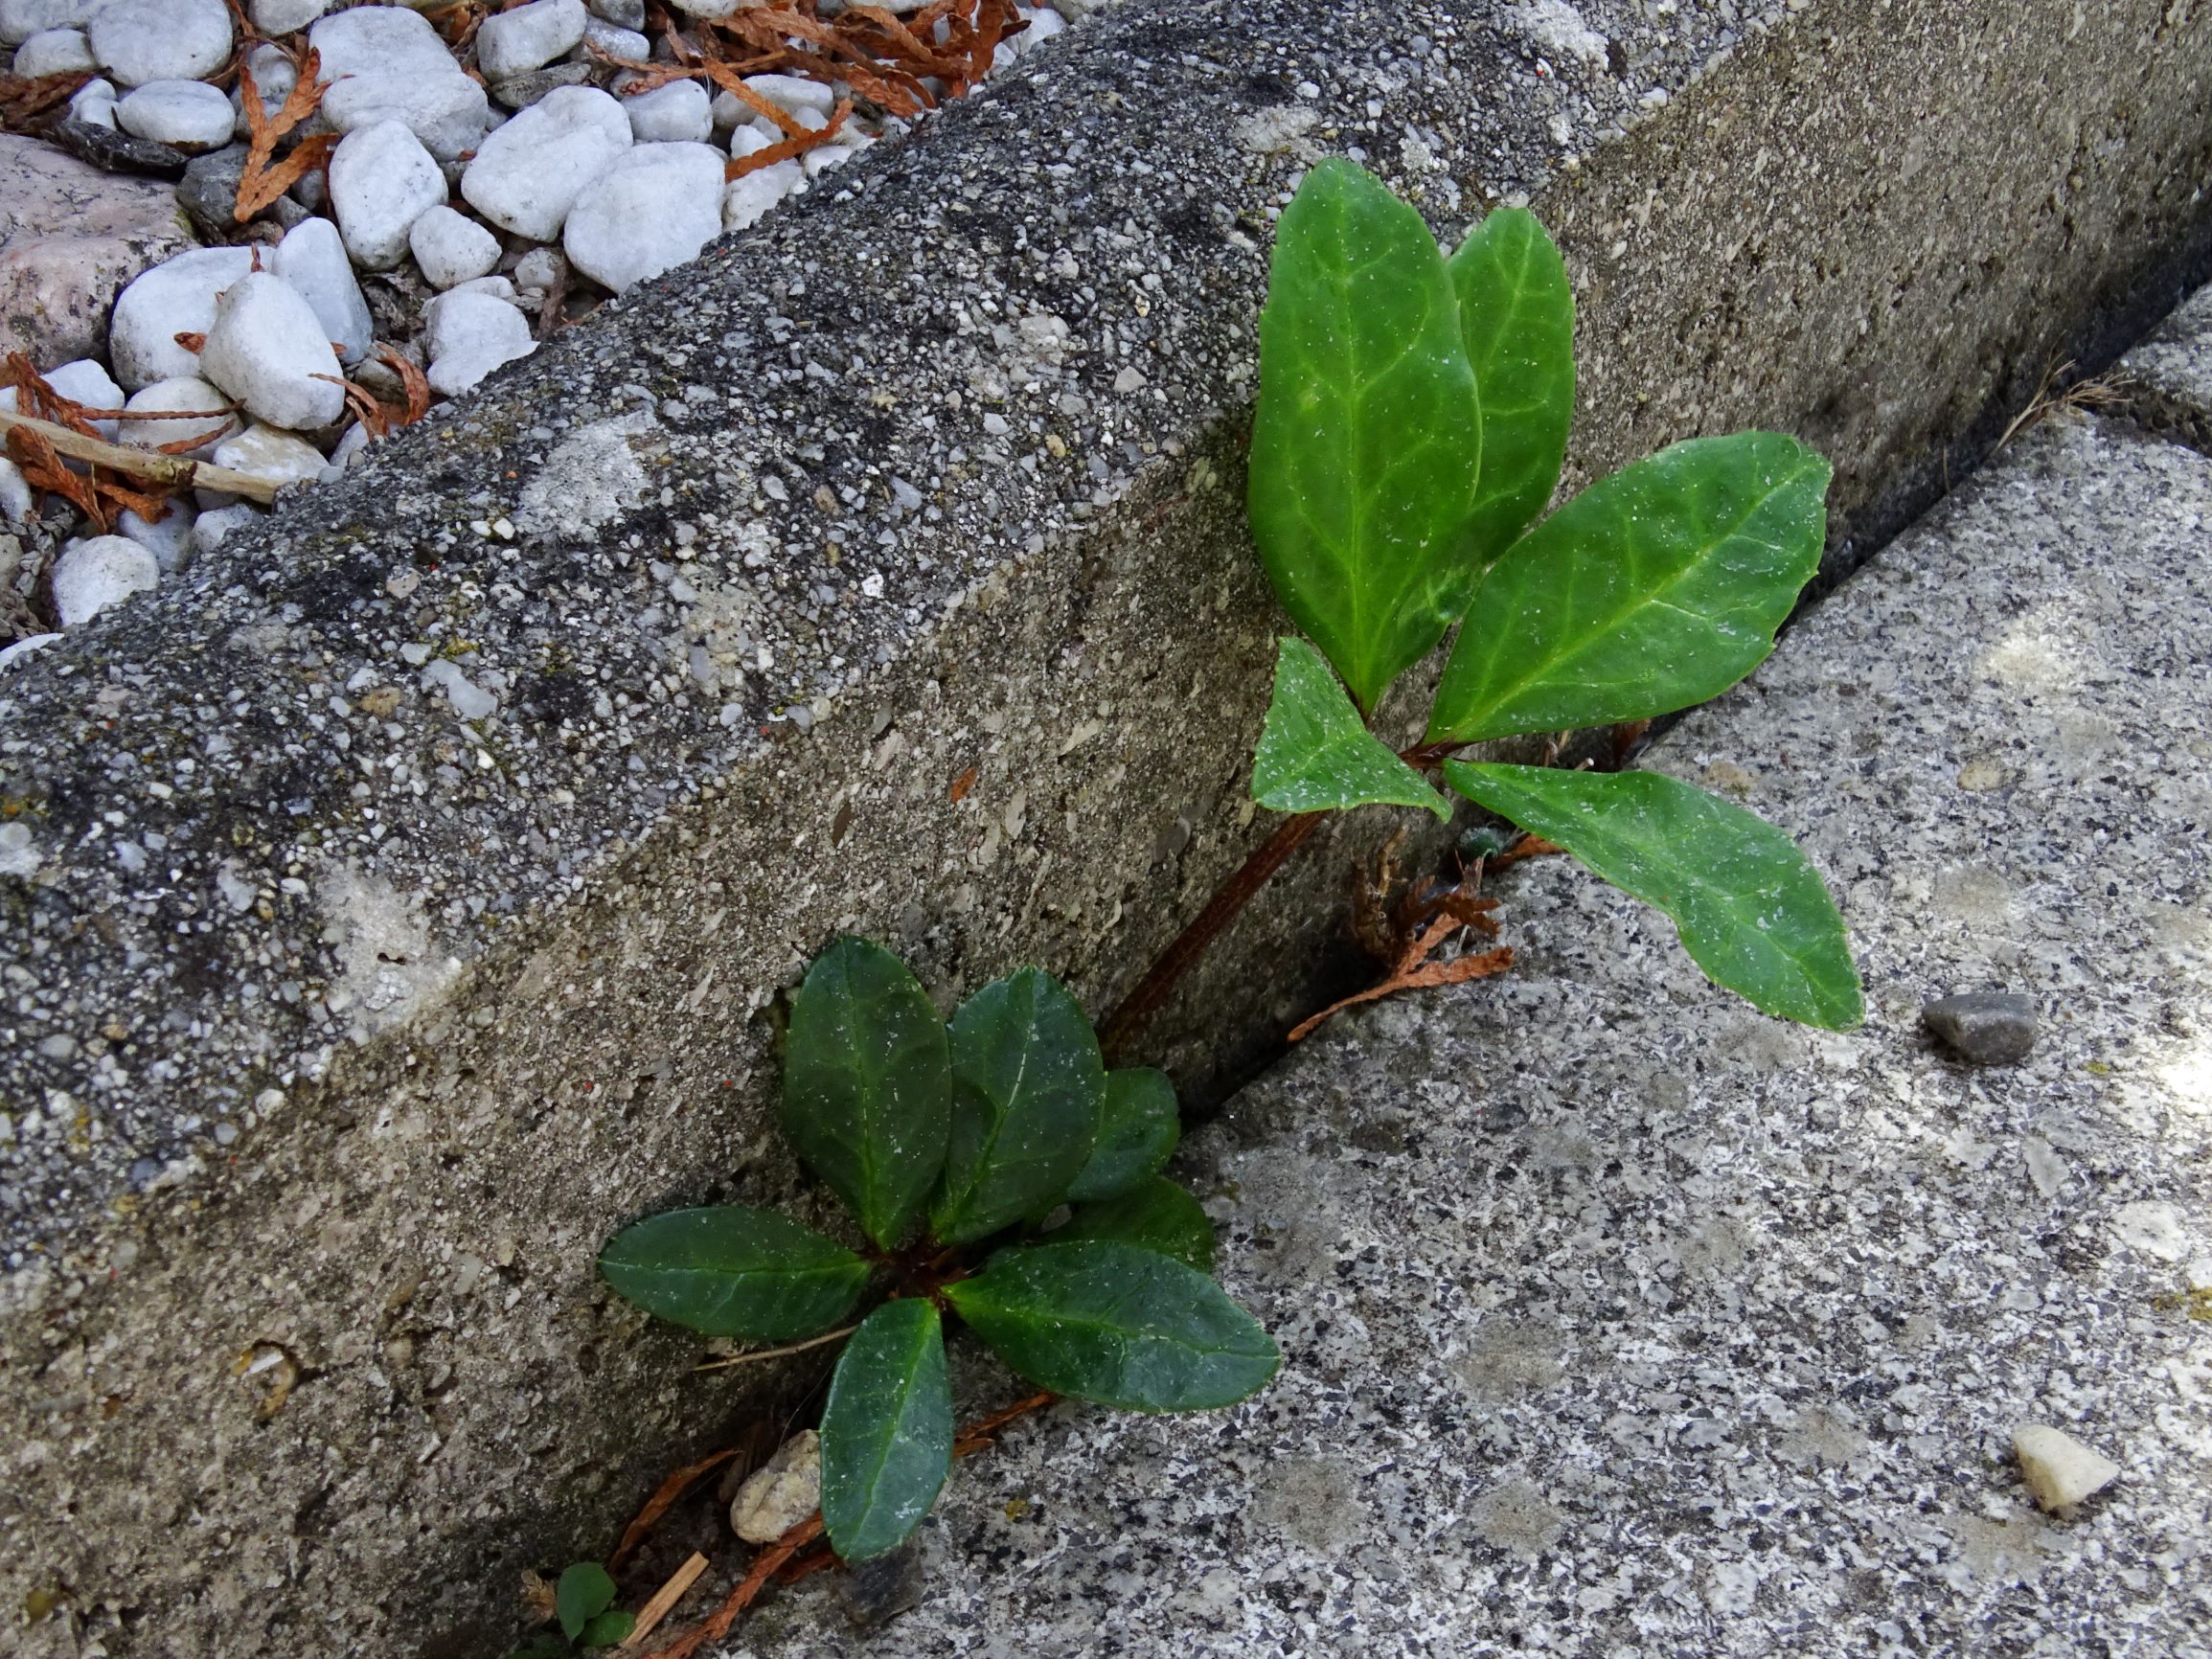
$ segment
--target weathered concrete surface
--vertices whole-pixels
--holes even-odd
[[[2115,389],[2123,396],[2128,417],[2150,428],[2169,434],[2207,453],[2212,453],[2212,286],[2193,294],[2145,340],[2130,349],[2115,366]]]
[[[638,294],[194,573],[11,673],[0,694],[9,958],[0,1198],[10,1237],[0,1591],[59,1610],[26,1633],[32,1651],[387,1651],[444,1630],[458,1653],[504,1629],[513,1571],[594,1551],[661,1466],[752,1398],[739,1381],[684,1376],[685,1345],[605,1306],[588,1270],[599,1239],[640,1211],[725,1192],[772,1201],[793,1176],[765,1133],[775,990],[836,927],[859,927],[908,949],[946,997],[1024,958],[1067,974],[1101,1011],[1255,837],[1244,779],[1276,626],[1240,525],[1238,450],[1269,218],[1307,156],[1356,146],[1454,236],[1493,193],[1540,192],[1585,284],[1586,466],[1686,431],[1756,421],[1832,435],[1841,546],[1892,509],[1857,434],[1907,428],[1971,443],[1991,400],[2112,319],[2103,299],[2202,253],[2207,23],[2190,8],[1686,4],[1673,12],[1469,4],[1129,3],[764,227]],[[1285,968],[1333,933],[1345,858],[1382,831],[1357,825],[1310,853],[1175,1010],[1155,1047],[1196,1081],[1307,990]],[[2043,124],[1991,119],[1991,102],[2042,81]],[[1963,392],[1941,339],[1971,341],[1989,375]],[[1670,271],[1663,286],[1628,283],[1626,241]]]
[[[1561,859],[1522,867],[1499,890],[1521,960],[1512,975],[1342,1018],[1189,1142],[1181,1167],[1219,1221],[1224,1280],[1279,1338],[1285,1371],[1263,1397],[1218,1418],[1148,1420],[1070,1406],[960,1467],[923,1536],[932,1582],[924,1605],[871,1639],[855,1638],[818,1586],[775,1604],[728,1654],[1261,1656],[1539,1653],[1570,1655],[2207,1654],[2212,1637],[2212,1323],[2190,1317],[2185,1293],[2212,1286],[2212,461],[2119,427],[2044,427],[1851,580],[1751,681],[1663,739],[1651,762],[1748,805],[1796,833],[1836,890],[1870,993],[1866,1027],[1832,1036],[1773,1022],[1707,986],[1661,919]],[[1923,1000],[1985,985],[2032,992],[2042,1034],[2018,1067],[1962,1067],[1919,1031]],[[2122,1465],[2119,1483],[2068,1513],[2039,1512],[2009,1449],[2018,1422],[2057,1425]],[[1007,1388],[971,1351],[963,1371],[976,1407]]]

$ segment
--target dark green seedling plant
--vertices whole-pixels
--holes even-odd
[[[892,1551],[919,1527],[946,1479],[955,1436],[942,1322],[957,1317],[1019,1375],[1052,1394],[1151,1413],[1226,1407],[1262,1388],[1280,1364],[1275,1344],[1211,1279],[1212,1226],[1192,1194],[1158,1174],[1179,1133],[1174,1089],[1156,1070],[1106,1070],[1089,1020],[1057,979],[1026,968],[975,991],[946,1023],[900,959],[874,943],[848,936],[814,961],[793,999],[785,1063],[782,1124],[799,1155],[853,1213],[868,1246],[858,1252],[777,1213],[736,1205],[682,1210],[638,1221],[604,1247],[600,1269],[618,1292],[652,1313],[708,1335],[787,1345],[838,1330],[866,1307],[838,1358],[820,1422],[821,1518],[832,1549],[850,1563]],[[1038,1223],[1065,1206],[1069,1216],[1048,1233]]]
[[[580,1651],[612,1648],[627,1639],[636,1624],[633,1614],[613,1607],[617,1588],[604,1567],[596,1561],[574,1563],[562,1572],[554,1589],[554,1611],[560,1632],[541,1631],[511,1654],[509,1659],[570,1659]]]
[[[1532,214],[1495,211],[1447,260],[1417,213],[1357,165],[1330,159],[1311,170],[1282,217],[1260,330],[1262,380],[1251,449],[1248,510],[1274,590],[1308,639],[1285,638],[1254,770],[1258,802],[1294,815],[1377,805],[1451,810],[1419,769],[1373,735],[1366,722],[1390,685],[1458,627],[1421,746],[1407,753],[1463,796],[1571,853],[1599,875],[1671,916],[1688,951],[1712,979],[1769,1012],[1832,1030],[1859,1022],[1862,996],[1839,916],[1821,879],[1791,841],[1759,818],[1670,777],[1460,761],[1455,752],[1482,740],[1647,720],[1717,696],[1759,665],[1819,561],[1830,466],[1791,437],[1755,431],[1678,443],[1603,479],[1544,517],[1562,471],[1574,398],[1573,301],[1562,257]]]

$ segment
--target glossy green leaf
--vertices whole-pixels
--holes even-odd
[[[1036,968],[1024,968],[975,992],[956,1012],[949,1031],[954,1087],[951,1133],[943,1182],[930,1209],[933,1234],[949,1244],[978,1239],[1058,1201],[1089,1160],[1097,1136],[1106,1090],[1106,1074],[1095,1034],[1079,1005],[1058,981]]]
[[[1163,1167],[1179,1140],[1179,1104],[1171,1080],[1157,1069],[1136,1066],[1108,1072],[1100,1127],[1091,1157],[1067,1191],[1066,1197],[1073,1202],[1094,1201],[1118,1195],[1138,1186]]]
[[[810,1228],[773,1212],[740,1206],[716,1206],[673,1211],[647,1217],[619,1233],[603,1247],[599,1261],[602,1274],[620,1295],[663,1319],[710,1335],[766,1342],[799,1341],[831,1329],[849,1317],[864,1290],[871,1270],[861,1258]]]
[[[1670,777],[1649,772],[1593,774],[1508,765],[1447,763],[1447,777],[1458,792],[1567,851],[1603,878],[1671,916],[1689,953],[1713,980],[1770,1013],[1834,1031],[1857,1026],[1863,1016],[1861,989],[1839,914],[1817,873],[1789,836],[1754,815]]]
[[[949,1286],[946,1293],[957,1312],[1017,1374],[1046,1390],[1100,1403],[1151,1413],[1223,1407],[1250,1396],[1274,1375],[1281,1356],[1267,1334],[1205,1274],[1156,1253],[1123,1243],[1100,1240],[1049,1244],[1000,1253],[980,1274]]]
[[[801,1158],[846,1202],[875,1243],[888,1249],[901,1243],[943,1168],[950,1119],[950,1073],[945,1027],[919,982],[895,955],[865,940],[846,936],[814,961],[793,1000],[784,1080],[783,1124]]]
[[[556,1611],[562,1629],[572,1642],[582,1634],[590,1621],[610,1606],[616,1596],[616,1587],[604,1567],[596,1562],[579,1562],[563,1570],[556,1587]]]
[[[1050,1243],[1103,1239],[1131,1245],[1166,1256],[1202,1272],[1211,1269],[1216,1242],[1213,1226],[1197,1198],[1174,1181],[1155,1175],[1130,1191],[1112,1198],[1077,1205],[1069,1221],[1047,1237]]]
[[[877,1557],[903,1543],[926,1515],[948,1473],[954,1428],[940,1315],[926,1299],[888,1302],[873,1311],[846,1345],[833,1374],[821,1423],[821,1509],[825,1529],[837,1555],[850,1563]]]
[[[1319,652],[1301,640],[1288,636],[1280,641],[1274,691],[1255,758],[1253,794],[1258,803],[1283,812],[1302,813],[1372,805],[1420,806],[1448,819],[1450,806],[1409,765],[1369,731],[1336,677]]]
[[[1565,266],[1558,250],[1535,216],[1524,209],[1501,209],[1487,216],[1447,263],[1458,301],[1462,334],[1476,382],[1481,420],[1481,471],[1475,503],[1469,585],[1538,519],[1558,485],[1575,407],[1574,302]]]
[[[636,1616],[627,1610],[611,1609],[597,1615],[586,1624],[577,1644],[586,1649],[614,1647],[627,1639],[636,1625]]]
[[[1745,433],[1679,443],[1590,487],[1515,544],[1478,585],[1439,689],[1429,729],[1430,740],[1465,741],[1634,720],[1679,710],[1717,695],[1763,661],[1821,554],[1830,466],[1818,454],[1784,435]]]
[[[1301,629],[1321,647],[1363,710],[1372,711],[1386,686],[1438,643],[1465,595],[1483,438],[1475,382],[1460,331],[1457,304],[1441,253],[1420,215],[1355,164],[1332,157],[1311,169],[1280,221],[1266,304],[1260,319],[1261,383],[1250,452],[1248,511],[1259,552],[1279,597]]]

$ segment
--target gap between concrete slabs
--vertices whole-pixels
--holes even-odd
[[[1268,1391],[1223,1415],[1154,1420],[1065,1404],[959,1467],[921,1535],[920,1603],[882,1632],[858,1636],[820,1581],[764,1607],[722,1653],[918,1659],[1001,1653],[1042,1659],[1534,1653],[1614,1659],[1918,1652],[2204,1656],[2212,1625],[2212,1333],[2186,1298],[2212,1288],[2212,460],[2132,429],[2069,417],[2031,434],[1847,582],[1745,684],[1664,738],[1647,763],[1746,804],[1797,836],[1835,885],[1870,989],[1868,1025],[1836,1035],[1769,1021],[1706,983],[1658,917],[1562,859],[1521,867],[1499,885],[1515,974],[1341,1017],[1187,1141],[1176,1166],[1218,1221],[1222,1282],[1277,1335],[1286,1363]],[[1922,1000],[1992,984],[2031,994],[2041,1009],[2038,1045],[2018,1067],[1964,1067],[1919,1030]],[[2039,1511],[2012,1457],[2012,1431],[2053,1423],[2121,1464],[2119,1484],[2065,1513]],[[1010,1398],[1004,1372],[967,1341],[954,1363],[964,1420]]]
[[[595,1551],[660,1466],[759,1397],[683,1375],[690,1346],[604,1305],[588,1271],[599,1239],[641,1210],[724,1193],[775,1202],[798,1184],[766,1134],[773,990],[838,926],[905,948],[946,998],[1022,959],[1063,972],[1100,1011],[1259,832],[1243,797],[1276,626],[1241,526],[1239,452],[1271,206],[1311,155],[1355,145],[1452,235],[1495,193],[1536,192],[1582,283],[1585,409],[1578,476],[1688,433],[1759,422],[1797,430],[1836,457],[1838,569],[1989,438],[2058,352],[2107,353],[2205,251],[2204,20],[2146,3],[2063,15],[1984,4],[1811,5],[1741,42],[1718,8],[1685,7],[1660,30],[1621,9],[1472,7],[1130,3],[764,229],[656,284],[164,592],[35,659],[5,683],[2,792],[30,837],[5,888],[12,1037],[0,1058],[9,1244],[7,1594],[60,1597],[31,1648],[228,1652],[299,1641],[331,1652],[500,1638],[513,1572]],[[1171,1011],[1155,1047],[1200,1092],[1312,987],[1279,973],[1333,936],[1343,864],[1384,831],[1357,823],[1316,846]]]

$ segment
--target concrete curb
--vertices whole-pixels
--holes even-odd
[[[1129,3],[783,216],[630,299],[161,593],[33,660],[0,686],[0,796],[31,838],[1,883],[13,1024],[4,1051],[7,1434],[21,1449],[6,1502],[7,1594],[61,1609],[29,1633],[35,1654],[97,1634],[111,1652],[390,1651],[436,1630],[495,1641],[513,1571],[592,1550],[671,1451],[751,1397],[683,1376],[685,1345],[604,1306],[588,1272],[598,1239],[640,1211],[719,1193],[783,1197],[795,1173],[764,1138],[774,992],[829,933],[852,926],[898,943],[947,997],[1022,959],[1060,970],[1101,1011],[1257,835],[1243,784],[1276,626],[1241,528],[1238,451],[1270,210],[1308,157],[1355,146],[1452,232],[1491,197],[1539,192],[1583,284],[1585,473],[1693,430],[1789,426],[1836,454],[1838,567],[1990,437],[2056,351],[2094,352],[2207,247],[2206,23],[2142,0],[2064,16],[1989,4],[1810,5],[1739,38],[1736,7],[1586,8],[1579,34],[1557,7]],[[1312,989],[1277,974],[1333,936],[1340,870],[1378,832],[1354,826],[1245,919],[1155,1034],[1155,1050],[1203,1094]]]

